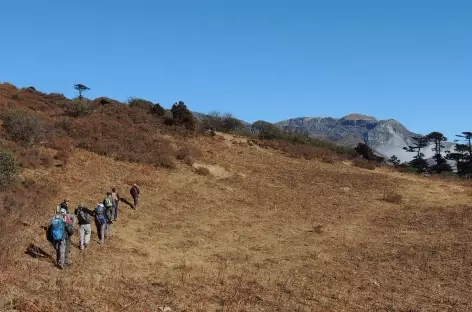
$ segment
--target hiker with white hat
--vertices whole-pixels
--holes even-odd
[[[60,208],[59,214],[57,214],[51,219],[51,223],[47,231],[47,236],[48,240],[52,243],[56,251],[56,263],[59,268],[63,270],[64,265],[68,264],[69,251],[70,243],[70,238],[73,234],[73,221],[67,214],[67,210],[64,208]]]
[[[108,237],[108,222],[109,224],[105,211],[105,207],[103,203],[99,203],[94,211],[95,219],[95,223],[100,244],[103,244],[106,238],[107,240]]]

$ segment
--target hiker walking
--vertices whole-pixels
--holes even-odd
[[[80,249],[82,250],[87,247],[90,241],[91,237],[91,222],[90,218],[96,214],[80,203],[75,211],[75,214],[77,217],[79,227],[80,241]]]
[[[113,202],[112,193],[107,191],[106,196],[102,202],[105,208],[105,214],[109,222],[109,224],[112,224],[114,218],[113,211]]]
[[[94,212],[95,219],[95,223],[100,244],[103,244],[106,238],[108,238],[108,221],[106,215],[105,208],[103,204],[104,203],[99,203],[95,209]]]
[[[69,211],[69,206],[70,200],[67,198],[65,198],[58,206],[56,210],[56,214],[57,213],[59,214],[61,209],[65,209],[67,214]]]
[[[73,221],[67,214],[67,210],[61,207],[60,213],[51,219],[51,224],[48,230],[48,239],[53,245],[56,251],[56,263],[59,268],[63,270],[64,265],[68,264],[69,251],[70,243],[70,238],[73,234]]]
[[[132,197],[134,201],[134,209],[136,209],[139,201],[140,190],[136,183],[135,183],[130,190],[130,194]]]
[[[112,188],[112,193],[111,193],[113,208],[113,221],[117,221],[118,217],[118,211],[119,197],[118,193],[117,193],[115,188]]]

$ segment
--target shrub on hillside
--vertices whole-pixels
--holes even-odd
[[[158,102],[151,107],[151,113],[158,116],[164,116],[166,111]]]
[[[357,158],[352,161],[353,165],[360,168],[371,170],[375,170],[376,166],[375,164],[369,161],[362,158]]]
[[[66,113],[67,115],[75,118],[79,117],[83,117],[91,114],[92,110],[87,100],[81,99],[83,100],[77,100],[70,103],[66,106]]]
[[[30,113],[26,111],[20,110],[14,110],[6,113],[3,117],[3,125],[6,131],[9,135],[11,139],[19,143],[24,146],[28,147],[38,142],[42,137],[44,133],[45,128],[43,123],[39,117]]]
[[[173,115],[171,110],[166,110],[163,116],[164,120],[164,124],[167,126],[173,126],[174,124],[174,120]]]
[[[55,159],[59,161],[61,166],[66,166],[68,162],[71,155],[70,151],[66,150],[61,150],[57,152],[58,153],[54,156],[54,160]]]
[[[4,148],[0,148],[0,190],[4,190],[8,188],[12,184],[16,177],[19,172],[19,170],[12,152],[9,150]]]
[[[197,158],[201,156],[201,152],[197,147],[193,145],[187,144],[179,149],[176,153],[176,158],[190,166],[192,166]]]
[[[127,102],[130,107],[139,108],[150,112],[154,105],[153,103],[147,100],[141,99],[142,98],[131,97]]]
[[[401,163],[403,164],[396,165],[395,168],[398,172],[403,173],[416,173],[416,169],[411,166],[407,163]]]
[[[192,113],[187,107],[184,103],[183,101],[179,101],[179,102],[174,104],[171,109],[172,114],[173,118],[174,124],[180,126],[184,126],[186,129],[193,130],[196,128],[197,123]]]
[[[16,100],[22,99],[21,98],[21,97],[19,93],[15,93],[17,94],[12,95],[11,99]]]
[[[244,125],[242,121],[234,117],[229,113],[222,115],[218,112],[213,111],[215,112],[211,112],[202,119],[202,128],[201,130],[205,131],[211,129],[218,131],[229,133],[238,132],[244,128]]]
[[[402,196],[399,194],[392,191],[385,192],[382,199],[387,202],[392,203],[397,203],[395,204],[401,203],[402,199]]]

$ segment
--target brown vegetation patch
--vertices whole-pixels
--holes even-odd
[[[389,191],[385,193],[384,194],[382,198],[386,202],[398,204],[402,202],[402,195],[399,194],[393,191]]]
[[[376,164],[370,161],[366,160],[362,158],[357,158],[352,161],[352,164],[357,167],[369,170],[375,170],[377,166]]]

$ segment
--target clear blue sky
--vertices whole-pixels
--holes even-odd
[[[174,101],[182,100],[193,110],[203,112],[214,110],[229,112],[249,122],[261,119],[273,122],[296,116],[326,116],[339,117],[354,112],[372,115],[380,119],[395,118],[412,130],[423,133],[438,129],[449,136],[472,128],[472,1],[401,0],[389,1],[371,0],[320,1],[274,0],[215,0],[161,1],[157,0],[111,1],[100,0],[62,1],[15,0],[2,3],[0,69],[0,81],[8,81],[19,86],[33,86],[45,92],[59,92],[71,97],[75,95],[73,85],[81,82],[92,88],[87,97],[108,96],[122,101],[131,96],[143,97],[169,108]]]

